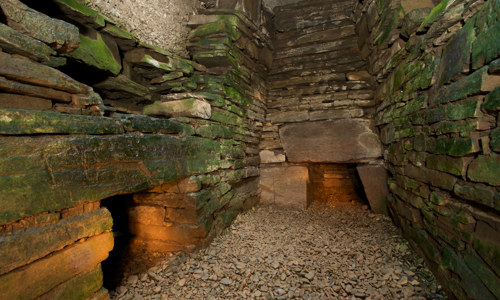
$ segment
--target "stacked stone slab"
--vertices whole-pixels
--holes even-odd
[[[261,73],[265,72],[271,58],[268,38],[261,32],[265,22],[255,23],[237,11],[207,11],[207,16],[197,16],[207,22],[194,24],[191,50],[197,62],[186,60],[157,48],[145,45],[107,19],[78,1],[52,1],[60,10],[46,13],[69,20],[71,24],[36,11],[15,0],[0,3],[9,25],[0,24],[0,153],[2,158],[0,165],[0,294],[9,299],[22,298],[107,299],[107,292],[102,286],[103,276],[100,265],[113,247],[112,216],[99,202],[114,195],[133,193],[133,203],[128,210],[130,232],[135,235],[132,244],[135,248],[161,252],[179,250],[192,251],[223,230],[241,210],[254,205],[258,199],[259,132],[264,118],[264,86]],[[84,85],[61,71],[94,72]],[[228,44],[219,44],[220,35],[227,35]],[[220,59],[229,63],[218,68],[213,65]],[[39,32],[54,32],[54,37]],[[216,47],[203,48],[205,43]],[[226,45],[222,53],[219,45]]]
[[[366,70],[367,66],[361,55],[358,45],[355,24],[350,17],[353,1],[304,1],[274,8],[276,33],[274,43],[275,48],[273,65],[267,78],[268,84],[267,112],[263,136],[260,144],[262,168],[274,168],[273,172],[288,176],[289,168],[285,167],[288,163],[302,164],[292,169],[308,173],[308,163],[372,163],[381,157],[381,147],[373,119],[375,110],[373,78]],[[274,178],[262,176],[261,184],[269,193],[263,196],[263,201],[271,203],[282,202],[276,198],[284,197],[292,207],[295,201],[299,207],[307,207],[307,193],[279,195],[271,191],[277,188]],[[292,176],[307,182],[308,176]]]
[[[499,211],[500,173],[499,146],[499,105],[500,83],[499,62],[500,49],[499,30],[500,2],[495,0],[485,1],[402,1],[362,1],[356,5],[353,17],[355,21],[363,56],[369,60],[369,71],[379,82],[376,94],[377,108],[376,121],[380,130],[389,172],[389,186],[391,193],[388,204],[392,215],[414,247],[420,251],[446,289],[459,299],[498,299],[500,295],[500,222]]]

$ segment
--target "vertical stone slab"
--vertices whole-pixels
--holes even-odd
[[[387,173],[385,169],[382,165],[360,165],[356,167],[361,180],[368,200],[372,209],[376,213],[383,214],[387,214],[386,200],[389,193],[387,182]]]
[[[279,206],[290,207],[304,209],[308,207],[308,190],[309,174],[307,166],[278,166],[280,167],[261,168],[260,185],[262,191],[261,198],[261,202],[265,204],[273,204]]]

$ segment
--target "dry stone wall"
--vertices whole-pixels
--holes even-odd
[[[129,231],[134,234],[133,247],[153,251],[192,250],[201,246],[223,230],[241,210],[253,206],[258,200],[258,145],[265,110],[263,73],[268,69],[271,52],[267,35],[263,33],[265,15],[259,15],[259,23],[234,10],[211,10],[192,18],[189,49],[194,61],[183,59],[160,48],[145,44],[114,22],[80,2],[56,0],[37,11],[16,0],[0,2],[6,22],[0,25],[0,179],[0,294],[10,299],[59,298],[106,299],[101,263],[113,248],[112,215],[99,202],[113,195],[133,193],[132,204],[128,209]]]
[[[498,148],[500,79],[498,66],[500,50],[499,31],[500,2],[495,0],[483,1],[371,1],[357,2],[353,16],[356,24],[362,56],[369,60],[369,72],[377,79],[378,87],[375,96],[377,104],[376,122],[380,129],[389,176],[390,195],[388,205],[392,216],[412,243],[422,254],[445,287],[460,299],[496,299],[500,297],[499,256],[500,252],[499,181],[500,176]]]
[[[374,92],[375,79],[367,71],[367,65],[361,54],[355,29],[355,24],[350,17],[354,0],[340,1],[304,1],[276,7],[274,23],[276,31],[274,42],[275,50],[273,64],[267,79],[268,84],[267,113],[260,145],[261,169],[271,168],[270,174],[277,174],[281,171],[282,176],[289,176],[290,171],[289,164],[299,164],[307,170],[310,163],[374,163],[382,158],[382,150],[374,120],[375,109]],[[304,207],[310,192],[298,194],[276,192],[282,189],[274,177],[261,176],[261,185],[263,190],[268,190],[271,196],[263,198],[263,202],[274,203],[288,202],[289,206],[296,202],[298,207]],[[298,185],[308,185],[312,170],[308,170],[306,176],[292,175]]]

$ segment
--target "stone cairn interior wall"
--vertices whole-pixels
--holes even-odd
[[[305,208],[313,198],[322,198],[317,192],[324,190],[322,184],[325,174],[321,175],[317,174],[318,170],[327,168],[317,164],[334,163],[343,164],[347,163],[360,164],[359,172],[371,174],[378,169],[385,171],[381,164],[382,149],[375,126],[374,117],[375,113],[374,88],[375,78],[368,73],[366,61],[362,58],[354,23],[351,18],[351,14],[354,1],[349,0],[337,1],[304,1],[274,8],[276,33],[274,41],[275,50],[273,64],[267,79],[268,84],[267,113],[260,146],[262,202]],[[347,189],[348,185],[342,185],[344,172],[339,172],[338,176],[330,176],[330,185],[341,185]],[[365,187],[386,185],[381,176],[379,181]],[[368,193],[376,198],[380,198],[376,192]],[[377,201],[373,201],[372,206],[378,210]],[[371,168],[365,168],[361,164],[372,164]],[[311,182],[314,178],[321,187]],[[352,189],[346,195],[355,193]],[[350,195],[344,200],[351,200]],[[328,192],[324,197],[329,198]]]
[[[265,112],[263,75],[269,67],[272,52],[266,23],[270,12],[261,12],[259,1],[231,2],[221,9],[207,10],[192,18],[189,50],[194,60],[183,59],[162,49],[144,43],[80,1],[55,0],[38,5],[36,11],[17,0],[0,1],[2,20],[0,27],[0,293],[4,299],[75,299],[107,299],[109,293],[102,287],[103,275],[100,265],[113,247],[112,215],[99,201],[121,194],[133,194],[128,213],[129,231],[135,235],[132,244],[150,251],[193,250],[207,242],[231,222],[238,212],[255,204],[259,196],[258,175],[260,134]]]
[[[378,86],[374,97],[377,103],[376,122],[380,129],[389,176],[390,196],[387,202],[392,216],[413,245],[418,249],[445,287],[460,299],[500,299],[500,215],[499,210],[500,192],[500,117],[500,73],[499,69],[500,39],[500,1],[413,1],[365,0],[356,4],[353,16],[363,57],[369,61],[369,71],[377,80]]]

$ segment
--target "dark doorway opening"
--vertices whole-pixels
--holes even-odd
[[[119,284],[128,271],[131,254],[131,243],[133,236],[130,232],[129,227],[129,210],[133,203],[133,194],[124,194],[110,197],[101,201],[101,205],[109,210],[113,219],[114,248],[109,254],[109,256],[106,260],[102,262],[102,266],[104,277],[103,287],[113,291]]]

